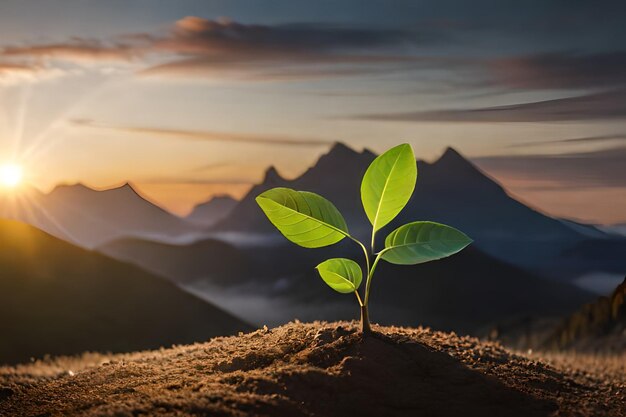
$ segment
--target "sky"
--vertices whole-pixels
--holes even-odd
[[[226,193],[240,198],[273,164],[285,178],[299,175],[336,141],[380,152],[399,142],[410,142],[419,159],[434,160],[450,145],[506,187],[515,197],[551,215],[604,224],[626,222],[626,6],[617,1],[503,1],[331,0],[117,1],[76,0],[0,1],[0,160],[21,163],[28,181],[44,191],[58,184],[80,182],[99,189],[130,181],[148,198],[180,215],[213,195]]]

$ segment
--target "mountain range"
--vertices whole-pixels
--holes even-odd
[[[35,189],[24,190],[19,194],[0,197],[0,217],[23,221],[62,239],[86,248],[91,248],[116,238],[130,236],[141,236],[156,239],[165,239],[198,232],[197,227],[148,201],[137,192],[132,185],[127,183],[119,187],[98,191],[81,184],[58,186],[49,193],[45,194]]]
[[[187,293],[163,278],[146,272],[135,266],[112,259],[101,254],[74,246],[26,224],[10,220],[0,220],[0,317],[0,333],[4,341],[0,344],[0,363],[17,363],[48,354],[77,354],[86,351],[121,352],[203,341],[214,336],[227,335],[250,329],[249,325],[234,316]]]
[[[380,271],[391,271],[380,286],[378,321],[411,325],[427,323],[445,329],[472,332],[490,323],[530,316],[563,315],[589,301],[592,295],[567,283],[545,280],[544,273],[555,279],[595,270],[620,271],[624,266],[624,260],[619,253],[625,240],[614,238],[592,226],[550,217],[525,206],[507,194],[503,188],[451,148],[433,163],[418,161],[419,177],[415,194],[394,225],[416,219],[433,220],[453,225],[468,233],[476,241],[472,247],[450,260],[408,268],[382,267]],[[348,241],[329,248],[311,251],[293,246],[277,233],[258,207],[253,198],[264,190],[280,186],[317,192],[333,201],[346,218],[352,234],[367,240],[370,227],[363,212],[359,194],[362,175],[376,155],[367,149],[359,152],[337,143],[300,177],[292,180],[283,179],[274,167],[268,169],[263,180],[210,229],[216,234],[265,235],[269,239],[264,243],[238,245],[206,239],[185,245],[175,245],[138,238],[120,239],[97,247],[103,253],[135,264],[166,277],[217,303],[226,303],[232,310],[259,303],[265,307],[243,311],[244,316],[275,324],[294,317],[337,319],[352,317],[354,300],[334,297],[320,281],[312,267],[329,257],[344,256],[360,259],[361,255]],[[246,297],[263,297],[271,306]],[[229,296],[238,302],[228,303]]]
[[[594,234],[590,236],[590,229],[585,233],[571,224],[549,216],[527,206],[510,196],[503,187],[480,170],[452,148],[448,148],[439,159],[432,163],[418,161],[418,179],[415,191],[406,207],[395,220],[378,234],[380,244],[387,232],[404,223],[416,220],[429,220],[448,224],[462,230],[473,238],[477,247],[496,258],[561,279],[574,279],[578,272],[565,265],[562,271],[554,268],[551,261],[584,242],[600,242],[606,247],[622,246],[626,239],[593,228]],[[313,166],[300,176],[292,180],[284,179],[273,166],[267,170],[263,181],[254,187],[226,217],[214,226],[212,230],[248,233],[265,233],[269,236],[278,234],[260,211],[254,199],[261,192],[274,187],[284,187],[315,192],[331,200],[343,214],[353,235],[368,241],[369,226],[362,207],[360,197],[360,182],[365,171],[376,155],[367,149],[360,153],[338,142]],[[626,272],[626,257],[619,256],[610,258],[610,271],[618,270]]]
[[[186,218],[180,218],[160,208],[143,197],[129,184],[107,190],[97,191],[80,184],[58,187],[46,195],[34,189],[27,192],[16,202],[7,197],[0,198],[0,217],[17,219],[33,225],[56,236],[86,248],[99,247],[116,239],[131,238],[181,244],[188,244],[211,237],[229,240],[233,244],[264,236],[269,241],[281,241],[282,237],[273,228],[253,200],[261,191],[279,186],[316,192],[331,200],[344,215],[353,235],[368,241],[369,227],[360,200],[359,190],[362,176],[376,154],[366,149],[358,152],[338,142],[301,176],[291,180],[283,178],[273,166],[268,169],[262,182],[256,186],[239,202],[229,197],[218,196],[196,206]],[[448,148],[439,159],[432,163],[418,161],[419,176],[415,193],[398,218],[378,234],[380,244],[388,231],[402,223],[415,220],[439,221],[461,229],[473,238],[477,247],[494,257],[537,272],[550,278],[572,280],[589,272],[626,273],[626,257],[621,255],[626,237],[604,231],[594,226],[551,217],[527,206],[510,196],[505,189],[452,148]],[[599,247],[606,248],[599,259],[594,253]]]
[[[109,190],[97,191],[81,185],[59,186],[47,195],[33,191],[22,201],[0,201],[0,215],[23,220],[61,238],[142,268],[141,274],[161,276],[192,292],[256,323],[277,324],[293,318],[334,320],[354,317],[354,300],[334,293],[324,286],[312,267],[328,257],[345,256],[361,259],[361,255],[348,240],[332,247],[312,251],[293,246],[275,231],[254,201],[255,196],[269,188],[280,186],[319,193],[334,202],[346,218],[352,234],[367,241],[370,227],[362,209],[359,193],[362,175],[376,155],[367,149],[358,152],[338,142],[301,176],[291,180],[283,178],[273,166],[266,171],[264,179],[239,202],[226,198],[217,198],[201,204],[185,219],[175,216],[146,200],[129,184]],[[416,191],[407,206],[394,222],[379,233],[378,248],[387,232],[399,224],[414,220],[432,220],[452,225],[469,234],[475,241],[471,248],[448,260],[406,268],[383,265],[372,298],[373,317],[382,323],[411,325],[426,324],[449,330],[472,332],[492,322],[530,315],[559,315],[567,313],[593,298],[591,294],[568,283],[579,274],[593,271],[626,272],[626,259],[622,256],[625,239],[591,226],[550,217],[513,199],[501,186],[450,147],[436,162],[418,161],[419,174]]]

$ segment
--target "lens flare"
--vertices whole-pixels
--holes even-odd
[[[7,163],[0,166],[0,183],[6,187],[12,188],[18,186],[22,180],[23,174],[22,168],[18,165],[13,163]]]

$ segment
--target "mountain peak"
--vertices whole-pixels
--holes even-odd
[[[344,143],[339,141],[336,141],[331,147],[327,154],[328,155],[354,155],[359,153]]]
[[[126,182],[118,186],[114,186],[109,188],[93,188],[86,185],[80,182],[72,184],[58,184],[50,193],[64,192],[81,193],[96,192],[94,193],[105,192],[113,192],[115,191],[130,192],[138,194],[132,184],[128,182]]]
[[[465,159],[457,150],[452,147],[448,146],[445,150],[440,158],[441,159],[452,159],[452,158],[465,160]]]
[[[69,184],[65,183],[56,185],[48,194],[55,194],[60,192],[65,193],[65,192],[76,193],[90,192],[95,190],[88,186],[80,182],[78,182],[73,184]]]
[[[193,223],[204,226],[212,226],[225,217],[232,211],[239,202],[239,201],[227,194],[217,194],[205,201],[196,205],[193,209],[185,218]]]
[[[362,152],[362,155],[369,157],[373,159],[378,155],[375,152],[368,148],[364,148]]]
[[[369,151],[365,151],[361,153],[355,150],[342,142],[335,142],[326,154],[324,154],[320,157],[314,167],[324,167],[324,169],[337,169],[345,167],[345,163],[350,163],[354,161],[366,159],[369,160]]]
[[[282,181],[283,179],[275,167],[273,165],[268,168],[265,172],[263,183],[274,183]]]
[[[213,196],[207,201],[205,203],[211,202],[224,201],[238,201],[230,195],[226,194],[217,194]]]
[[[491,178],[465,157],[452,147],[448,147],[437,161],[431,164],[435,177],[437,177],[439,181],[458,182],[463,178],[463,187],[482,187],[491,190],[500,194],[505,192],[501,185]]]
[[[139,195],[137,191],[130,182],[126,182],[122,184],[122,185],[108,189],[104,190],[105,191],[113,191],[126,192]]]
[[[434,165],[437,165],[449,167],[475,167],[467,159],[456,150],[451,147],[447,147],[445,151],[437,161],[435,161]]]
[[[217,194],[210,197],[206,200],[197,204],[194,208],[194,210],[205,207],[217,204],[237,204],[238,200],[231,196],[227,194]]]

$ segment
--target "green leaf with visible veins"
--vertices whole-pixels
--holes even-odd
[[[275,188],[266,191],[256,197],[256,201],[273,225],[290,241],[300,246],[308,248],[318,248],[331,245],[340,241],[349,235],[347,226],[343,217],[336,207],[329,201],[313,192],[297,191],[287,188]]]
[[[350,293],[356,291],[360,286],[362,279],[362,271],[360,266],[355,261],[344,258],[332,258],[321,263],[316,267],[322,279],[334,290],[341,293]]]
[[[402,144],[387,151],[376,158],[367,169],[361,185],[361,199],[367,216],[373,226],[374,232],[378,231],[396,217],[408,202],[414,190],[417,178],[417,170],[416,161],[411,146],[407,144]]]
[[[381,258],[393,264],[410,265],[423,263],[447,257],[460,251],[471,243],[472,239],[455,228],[434,222],[413,222],[402,226],[390,233],[385,240],[385,247]]]

